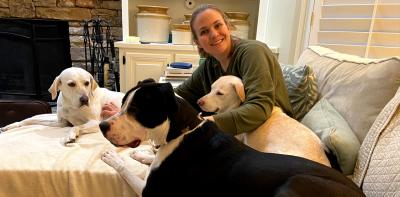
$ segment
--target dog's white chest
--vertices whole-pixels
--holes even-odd
[[[61,117],[65,119],[73,125],[75,126],[84,124],[90,120],[99,120],[99,114],[94,113],[93,109],[87,106],[83,106],[77,109],[72,108],[68,109],[63,108],[61,111]]]

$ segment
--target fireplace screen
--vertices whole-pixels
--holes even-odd
[[[54,79],[64,68],[71,67],[70,45],[69,38],[69,27],[67,21],[55,20],[27,19],[5,18],[0,18],[0,57],[3,59],[0,64],[0,99],[30,99],[28,98],[50,101],[51,99],[48,90]]]

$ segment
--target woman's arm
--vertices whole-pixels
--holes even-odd
[[[244,103],[240,107],[229,112],[214,115],[215,121],[222,130],[235,134],[253,131],[263,123],[271,114],[273,106],[276,105],[276,91],[277,83],[284,82],[276,79],[282,78],[281,73],[275,71],[280,68],[279,64],[270,50],[264,45],[257,42],[248,42],[239,47],[235,53],[233,54],[231,68],[228,72],[241,78],[245,88],[246,98]]]

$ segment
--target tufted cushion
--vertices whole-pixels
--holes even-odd
[[[360,148],[358,158],[354,172],[353,180],[357,185],[361,186],[366,196],[399,196],[400,192],[400,167],[399,163],[400,159],[400,153],[399,149],[400,145],[400,88],[396,94],[381,112],[373,124]]]
[[[295,119],[300,120],[312,107],[316,103],[318,98],[317,85],[316,79],[311,67],[306,65],[302,66],[298,66],[288,65],[282,64],[281,66],[286,86],[287,86],[289,97],[292,107]]]
[[[338,112],[333,107],[327,100],[323,98],[317,102],[314,106],[304,117],[301,122],[302,123],[316,133],[321,140],[329,149],[335,156],[338,162],[340,168],[344,175],[351,175],[353,171],[360,146],[360,142],[359,141],[351,129],[348,124]]]
[[[311,66],[316,76],[318,85],[318,91],[321,97],[326,98],[333,106],[346,120],[356,135],[360,142],[362,142],[367,132],[379,113],[390,99],[394,96],[396,91],[400,84],[400,57],[395,57],[384,59],[368,59],[355,56],[342,54],[322,47],[310,47],[303,52],[296,65],[302,65],[307,64]]]

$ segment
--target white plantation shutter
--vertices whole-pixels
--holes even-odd
[[[313,13],[311,30],[310,34],[309,45],[320,45],[341,52],[356,55],[363,57],[376,58],[381,58],[391,56],[400,56],[400,0],[315,0]]]

